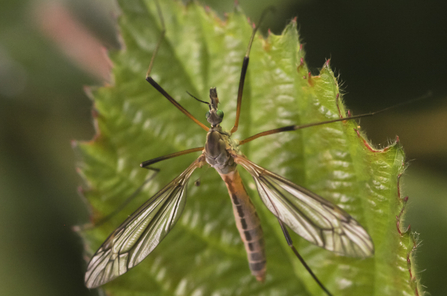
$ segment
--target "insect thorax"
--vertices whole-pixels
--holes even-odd
[[[217,170],[221,174],[227,174],[230,172],[235,170],[237,166],[231,154],[239,154],[239,151],[237,143],[231,139],[231,135],[227,132],[223,131],[220,126],[210,128],[209,133],[208,131],[205,147],[205,154],[207,163]]]

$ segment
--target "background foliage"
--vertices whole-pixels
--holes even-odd
[[[90,103],[79,86],[83,84],[100,84],[108,76],[89,67],[75,56],[80,49],[68,41],[76,36],[63,9],[67,8],[94,34],[102,39],[102,45],[115,46],[113,22],[107,9],[111,9],[109,2],[50,2],[65,5],[48,15],[49,3],[38,1],[3,1],[1,12],[1,60],[0,155],[2,164],[0,189],[3,202],[1,209],[3,239],[0,244],[2,263],[0,292],[6,295],[86,295],[90,293],[82,285],[83,263],[81,257],[82,245],[68,227],[87,221],[85,209],[73,190],[80,182],[73,168],[74,157],[69,144],[69,139],[90,139],[93,134],[90,122]],[[376,143],[384,143],[398,134],[402,140],[409,160],[416,159],[405,176],[406,194],[410,196],[410,212],[408,218],[413,228],[423,233],[419,257],[420,270],[427,269],[423,277],[423,283],[433,295],[443,294],[442,279],[445,242],[441,233],[445,232],[445,185],[446,141],[445,106],[442,99],[446,92],[444,70],[445,56],[442,52],[444,38],[439,29],[446,26],[442,11],[446,11],[444,3],[433,1],[405,3],[401,2],[366,4],[361,2],[343,1],[331,3],[315,1],[293,1],[293,4],[278,5],[278,12],[272,19],[280,22],[265,24],[276,33],[280,32],[289,19],[297,15],[307,54],[306,59],[312,69],[320,68],[327,57],[332,57],[332,65],[341,72],[341,78],[348,83],[346,101],[356,113],[378,109],[398,100],[406,100],[432,89],[440,100],[436,100],[361,122]],[[251,12],[249,3],[241,2],[242,7],[256,20],[260,10]],[[87,52],[82,56],[83,60],[97,61],[95,54]],[[89,39],[76,40],[83,47],[88,49]],[[52,21],[58,21],[55,25],[60,31],[51,30]],[[48,16],[65,16],[54,20]],[[257,3],[253,5],[262,10],[262,5]]]

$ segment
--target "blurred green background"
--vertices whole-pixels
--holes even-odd
[[[77,187],[83,183],[75,169],[77,159],[71,148],[70,140],[90,140],[94,134],[91,116],[92,103],[83,92],[83,85],[101,85],[110,81],[108,65],[103,48],[118,48],[115,20],[119,12],[112,0],[76,1],[3,0],[0,5],[0,277],[0,295],[97,295],[83,287],[84,260],[82,243],[70,227],[89,221],[87,208],[77,193]],[[398,134],[411,163],[403,180],[404,194],[409,196],[407,223],[421,235],[417,258],[422,282],[432,295],[445,295],[444,276],[447,272],[447,237],[447,71],[443,70],[447,62],[446,48],[447,44],[447,2],[430,0],[421,1],[297,0],[292,1],[240,0],[240,5],[252,19],[257,20],[263,8],[273,4],[277,11],[266,19],[263,28],[278,34],[293,17],[298,16],[301,39],[305,44],[308,65],[316,71],[329,57],[344,86],[346,104],[357,114],[376,110],[432,92],[432,98],[372,118],[362,119],[361,124],[374,144],[385,145]],[[234,6],[233,1],[200,1],[223,14]]]

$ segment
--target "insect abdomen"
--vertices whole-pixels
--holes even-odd
[[[231,198],[236,224],[245,247],[251,272],[255,276],[258,281],[264,281],[266,270],[266,263],[263,233],[259,218],[256,212],[256,210],[247,193],[237,170],[235,170],[228,174],[221,174],[222,179],[225,181]]]

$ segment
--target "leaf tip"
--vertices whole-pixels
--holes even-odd
[[[297,72],[301,72],[300,71],[304,66],[304,58],[301,57],[300,60],[300,62],[297,67]]]
[[[315,84],[315,80],[314,80],[312,75],[311,72],[308,72],[307,79],[308,83],[312,88]]]
[[[93,87],[84,85],[83,88],[84,93],[91,99],[93,100],[94,97],[92,92],[92,88]]]
[[[79,225],[75,225],[71,227],[71,230],[74,232],[78,232],[76,233],[81,232],[81,227]]]

